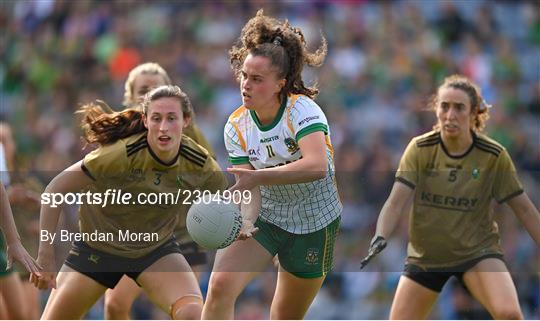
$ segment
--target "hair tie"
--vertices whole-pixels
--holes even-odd
[[[492,108],[492,105],[487,103],[484,98],[483,100],[482,98],[482,101],[480,105],[480,110],[483,111],[487,110],[488,109]]]
[[[276,36],[272,42],[275,45],[281,46],[282,44],[282,38],[280,36]]]

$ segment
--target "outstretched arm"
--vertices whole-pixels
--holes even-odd
[[[540,246],[540,214],[538,210],[525,192],[515,197],[514,197],[507,201],[508,204],[512,209],[515,214],[527,230],[529,234],[535,241]]]
[[[46,188],[44,193],[59,193],[63,194],[71,192],[79,192],[93,182],[82,170],[81,167],[82,161],[79,161],[65,170],[53,179]],[[55,258],[54,247],[49,241],[40,241],[37,261],[43,268],[42,276],[31,275],[31,280],[37,288],[43,289],[56,286],[54,267]],[[62,206],[52,207],[51,204],[42,204],[40,214],[40,230],[53,234],[56,230],[58,221]]]
[[[0,184],[0,200],[1,206],[0,223],[0,227],[4,232],[6,236],[7,246],[7,252],[8,260],[7,269],[10,269],[13,259],[19,262],[30,272],[38,272],[40,268],[22,245],[13,217],[12,211],[10,206],[7,193],[3,184]]]
[[[328,161],[326,149],[325,135],[321,130],[307,135],[301,138],[298,143],[300,150],[302,154],[302,158],[289,164],[277,167],[254,170],[246,168],[229,168],[228,171],[238,176],[236,184],[230,189],[235,190],[250,190],[254,187],[262,185],[280,185],[302,183],[313,181],[323,178],[327,175],[328,167]]]

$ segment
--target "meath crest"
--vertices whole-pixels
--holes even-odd
[[[285,143],[288,149],[288,151],[291,155],[292,154],[296,153],[299,149],[299,147],[295,140],[292,138],[289,137],[285,139]]]
[[[311,265],[317,264],[319,257],[318,259],[319,250],[316,248],[311,248],[307,250],[305,261],[306,264]]]

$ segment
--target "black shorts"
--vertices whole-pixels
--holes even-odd
[[[208,262],[206,253],[196,242],[190,241],[192,242],[180,243],[180,249],[185,258],[190,265],[191,266],[204,265]]]
[[[464,287],[463,277],[464,274],[482,260],[490,258],[496,258],[501,260],[504,262],[502,254],[488,254],[483,256],[470,260],[456,266],[440,268],[429,268],[425,269],[417,265],[406,263],[403,275],[425,287],[439,293],[447,281],[454,275]]]
[[[181,253],[180,246],[173,237],[171,239],[150,253],[142,257],[134,259],[119,256],[103,252],[92,248],[84,242],[74,242],[67,258],[66,257],[65,265],[89,277],[99,283],[109,288],[114,288],[124,274],[136,281],[137,277],[146,269],[161,258],[172,253]]]

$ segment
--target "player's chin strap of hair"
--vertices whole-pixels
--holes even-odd
[[[197,294],[186,294],[178,299],[171,305],[169,313],[172,320],[173,319],[179,319],[176,315],[178,311],[179,311],[188,305],[195,305],[199,306],[202,311],[203,301],[203,300],[201,296]]]
[[[484,98],[483,100],[482,98],[482,101],[481,101],[479,110],[482,111],[486,111],[487,109],[491,109],[493,106],[492,105],[487,103]]]

